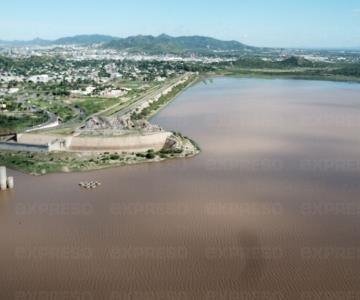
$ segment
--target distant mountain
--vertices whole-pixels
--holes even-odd
[[[15,47],[30,46],[68,45],[86,45],[103,44],[104,48],[116,49],[133,53],[162,54],[206,54],[218,52],[237,52],[252,51],[258,48],[248,46],[236,41],[224,41],[208,37],[198,36],[191,36],[173,37],[164,34],[157,36],[143,35],[133,36],[125,38],[120,38],[104,35],[92,34],[94,35],[80,35],[60,38],[52,41],[48,40],[36,39],[28,41],[0,41],[0,46],[11,46]]]
[[[104,35],[92,34],[94,35],[79,35],[70,37],[66,37],[58,39],[54,41],[52,41],[52,44],[57,45],[90,45],[95,44],[106,43],[116,39],[115,37]]]
[[[252,50],[256,48],[248,46],[236,41],[223,41],[212,38],[200,36],[194,36],[172,37],[164,34],[156,37],[139,35],[130,37],[114,39],[104,45],[104,47],[116,49],[131,52],[140,52],[156,54],[163,54],[170,53],[174,54],[222,52]]]
[[[37,38],[36,39],[25,41],[18,40],[10,41],[6,41],[0,40],[0,46],[8,46],[17,47],[36,46],[43,46],[51,44],[51,41]]]
[[[106,43],[117,38],[110,36],[93,34],[95,35],[80,35],[69,37],[60,38],[56,40],[51,40],[35,39],[27,41],[6,41],[0,40],[0,46],[18,47],[29,46],[38,46],[61,45],[88,45]]]

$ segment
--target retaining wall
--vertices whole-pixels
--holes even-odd
[[[136,152],[144,152],[150,149],[157,151],[161,150],[164,146],[168,137],[172,134],[168,132],[161,132],[157,133],[143,135],[135,135],[115,137],[73,137],[69,149],[71,151],[92,151],[96,152],[103,151],[113,151]]]
[[[49,152],[49,147],[46,145],[36,145],[28,144],[16,143],[0,142],[0,150],[15,151],[34,152]]]
[[[50,151],[99,152],[110,151],[119,152],[144,152],[150,149],[157,151],[161,150],[164,146],[167,140],[173,133],[167,132],[157,132],[155,133],[133,134],[110,137],[75,136],[69,137],[61,137],[53,135],[23,134],[19,134],[17,138],[18,142],[22,144],[28,144],[42,146],[46,147]],[[59,148],[56,143],[57,142],[63,141],[64,146],[59,145]]]

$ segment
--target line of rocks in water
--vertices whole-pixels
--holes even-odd
[[[80,182],[79,185],[81,188],[88,189],[95,189],[100,186],[101,186],[101,183],[97,181],[91,181],[87,182]]]

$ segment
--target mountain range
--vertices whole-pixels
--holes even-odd
[[[125,38],[121,38],[105,35],[93,34],[95,35],[80,35],[69,37],[65,37],[55,40],[50,40],[36,39],[28,41],[4,41],[0,40],[0,46],[12,46],[16,47],[29,46],[73,45],[80,45],[87,46],[96,44],[100,44],[104,48],[115,49],[134,53],[163,54],[179,54],[202,53],[229,52],[250,51],[255,49],[255,47],[248,46],[237,41],[224,41],[213,38],[201,36],[190,36],[174,37],[163,34],[158,36],[144,35],[132,36]]]

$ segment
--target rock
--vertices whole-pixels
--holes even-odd
[[[94,189],[101,185],[101,183],[97,181],[90,181],[88,182],[81,182],[80,181],[79,186],[86,189]]]
[[[122,116],[117,115],[110,117],[98,117],[98,116],[90,118],[81,129],[82,130],[92,131],[95,130],[126,130],[139,129],[148,132],[153,132],[162,131],[162,128],[156,125],[153,125],[146,120],[134,120],[136,121],[131,120],[130,116]]]
[[[71,172],[70,171],[68,167],[67,166],[63,166],[62,168],[62,172],[67,173]]]

